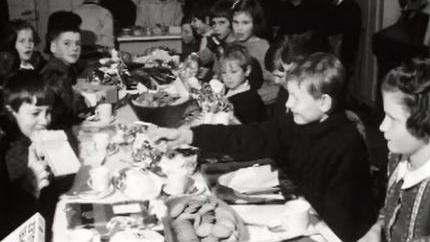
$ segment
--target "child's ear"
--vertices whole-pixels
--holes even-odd
[[[321,109],[324,113],[328,113],[331,109],[332,108],[333,100],[331,96],[327,94],[323,94],[320,99],[320,105]]]
[[[246,77],[250,77],[249,76],[252,70],[251,64],[250,66],[249,64],[246,68],[245,73]]]
[[[57,48],[57,47],[54,41],[51,41],[50,46],[50,51],[51,53],[55,53]]]

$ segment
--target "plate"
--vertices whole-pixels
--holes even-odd
[[[184,194],[178,194],[181,195],[199,195],[205,192],[206,190],[206,189],[205,185],[197,182],[192,178],[190,177],[187,183],[187,186],[185,190]],[[163,192],[169,195],[179,195],[174,192],[170,192],[168,188],[169,188],[168,186],[164,185],[163,188]]]
[[[109,121],[103,122],[99,120],[86,120],[82,122],[82,126],[87,127],[92,127],[97,128],[104,127],[114,124],[112,123],[116,120],[115,117],[112,117]]]
[[[92,190],[87,191],[78,193],[77,196],[82,199],[89,200],[95,200],[104,198],[114,193],[115,189],[115,187],[111,184],[107,190],[100,192]]]

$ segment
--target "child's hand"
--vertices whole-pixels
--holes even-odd
[[[30,181],[33,195],[37,197],[40,195],[40,191],[45,187],[49,185],[49,179],[51,175],[47,161],[44,160],[44,156],[38,151],[41,149],[37,149],[35,144],[33,144],[29,147],[28,164],[28,168],[30,169],[30,173],[28,177]]]
[[[264,83],[261,88],[257,90],[258,93],[263,103],[267,105],[275,102],[277,98],[279,90],[279,85],[273,84],[266,84]]]
[[[168,148],[173,149],[178,147],[184,144],[191,144],[192,142],[193,135],[192,131],[188,128],[171,129],[169,128],[158,128],[148,133],[148,137],[156,143],[165,142]]]

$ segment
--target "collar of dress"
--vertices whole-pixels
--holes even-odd
[[[404,190],[412,187],[420,183],[425,180],[425,179],[430,178],[430,160],[424,164],[424,165],[419,168],[415,170],[410,170],[410,165],[408,161],[404,160],[399,163],[397,167],[397,171],[396,182],[401,181],[399,180],[403,179],[403,184],[401,188],[402,189]]]
[[[245,81],[245,82],[241,84],[236,88],[233,90],[228,90],[225,96],[228,98],[237,94],[248,91],[249,89],[250,91],[250,86],[248,81]]]

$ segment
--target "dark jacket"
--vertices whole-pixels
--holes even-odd
[[[52,117],[51,128],[56,129],[67,129],[82,120],[79,116],[79,114],[87,111],[87,107],[85,103],[84,98],[71,87],[76,84],[78,72],[76,66],[68,66],[60,60],[52,56],[51,56],[50,60],[42,70],[41,73],[43,80],[51,87],[55,94],[55,99],[52,112]]]
[[[366,148],[364,141],[355,128],[342,111],[332,114],[327,120],[303,125],[296,125],[293,120],[292,115],[278,115],[276,119],[272,119],[263,123],[238,126],[201,126],[193,128],[194,136],[193,145],[200,147],[204,151],[226,153],[237,159],[253,159],[265,157],[273,158],[298,187],[300,191],[327,224],[344,241],[355,241],[366,232],[373,223],[376,216],[370,186],[369,165]]]
[[[261,122],[267,120],[267,115],[265,106],[260,97],[255,90],[251,89],[250,90],[234,95],[227,99],[233,104],[234,108],[234,114],[239,120],[243,124],[255,122]]]

